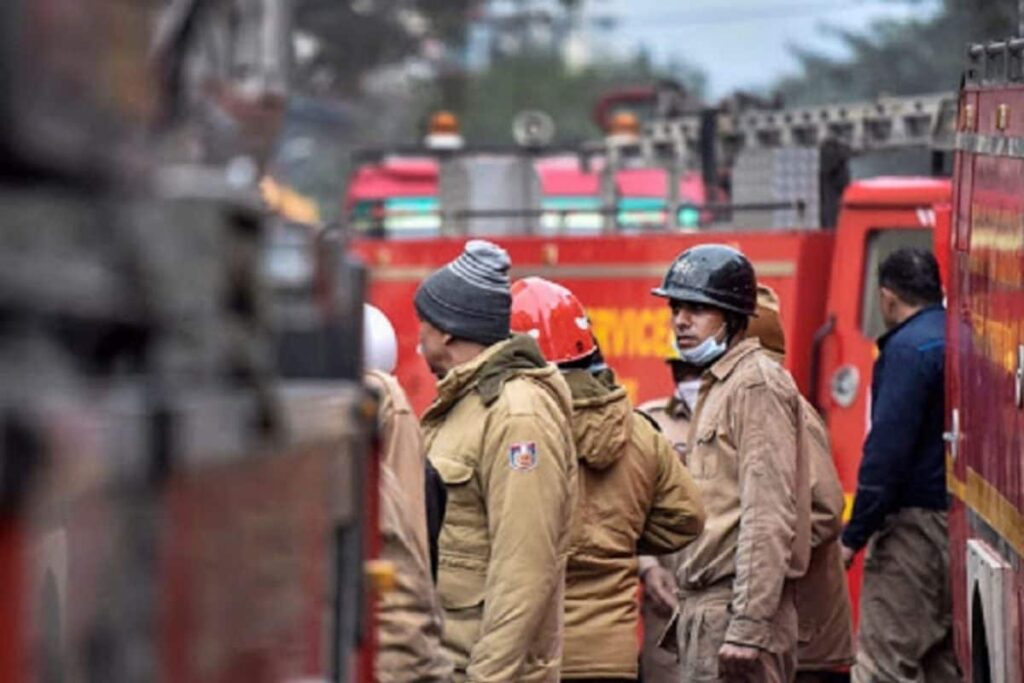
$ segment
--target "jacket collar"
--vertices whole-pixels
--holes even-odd
[[[473,359],[451,369],[437,385],[437,396],[424,415],[425,419],[443,414],[470,391],[477,390],[487,406],[498,398],[506,380],[524,370],[539,370],[555,373],[554,367],[547,364],[533,339],[524,335],[513,335],[510,339],[493,344]]]
[[[878,349],[882,350],[895,334],[909,326],[915,321],[927,314],[939,310],[944,310],[943,304],[934,304],[925,307],[915,313],[898,325],[884,333],[877,341]]]
[[[760,341],[755,337],[747,337],[741,341],[735,346],[727,351],[723,357],[711,366],[707,372],[714,376],[719,381],[723,381],[734,371],[737,366],[743,359],[752,354],[758,352],[761,348]]]

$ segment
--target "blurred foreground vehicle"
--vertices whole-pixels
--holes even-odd
[[[0,681],[369,681],[372,655],[363,562],[375,549],[375,466],[368,449],[372,411],[360,384],[361,273],[341,259],[341,237],[305,241],[298,267],[275,267],[266,256],[267,219],[255,185],[284,110],[291,48],[290,0],[11,0],[0,11],[0,290]]]

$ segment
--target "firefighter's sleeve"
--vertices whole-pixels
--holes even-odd
[[[774,639],[772,620],[778,609],[790,564],[797,523],[797,446],[795,414],[766,384],[757,384],[743,391],[737,398],[735,423],[739,464],[740,524],[731,607],[732,615],[725,640],[730,643],[767,649]]]
[[[842,532],[842,514],[844,507],[844,498],[842,486],[832,456],[828,436],[824,423],[811,406],[802,402],[801,406],[804,443],[808,452],[811,493],[811,547],[816,548],[835,539]]]
[[[442,650],[442,616],[428,567],[421,556],[411,525],[416,515],[410,516],[405,498],[393,473],[386,465],[381,470],[380,526],[383,558],[394,563],[396,571],[395,589],[382,593],[378,603],[378,648],[375,661],[376,680],[382,683],[406,680],[413,676],[417,680],[449,680],[453,666]]]
[[[571,441],[550,417],[535,415],[511,415],[487,432],[482,475],[491,547],[491,554],[485,586],[485,601],[479,638],[472,649],[467,670],[468,679],[474,683],[503,683],[519,680],[529,644],[551,616],[551,609],[561,610],[560,593],[564,579],[568,531],[571,518],[575,455]]]
[[[858,473],[858,483],[851,520],[843,533],[843,544],[855,550],[862,548],[872,534],[880,528],[893,503],[897,491],[905,485],[922,422],[923,408],[927,403],[932,386],[923,370],[920,354],[912,347],[890,347],[886,351],[885,371],[872,410],[872,425],[864,447],[863,456]]]
[[[653,498],[638,545],[638,553],[654,555],[672,553],[691,543],[703,530],[705,515],[699,491],[689,473],[667,440],[658,433],[650,430],[650,445],[656,457],[657,473]],[[637,425],[638,430],[646,426]]]

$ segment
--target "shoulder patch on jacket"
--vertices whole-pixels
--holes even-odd
[[[508,462],[510,469],[517,471],[529,471],[535,469],[540,459],[535,441],[513,443],[510,446],[508,456]]]

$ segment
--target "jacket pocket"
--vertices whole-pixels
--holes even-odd
[[[443,530],[447,530],[449,542],[454,541],[459,545],[469,542],[475,546],[478,534],[475,530],[485,525],[482,506],[479,499],[479,492],[473,481],[474,469],[462,461],[452,459],[440,458],[431,461],[445,485],[447,496],[443,519]]]
[[[466,464],[456,460],[444,458],[439,458],[430,462],[437,471],[444,482],[447,486],[457,486],[465,484],[472,478],[473,472],[473,468]]]
[[[689,468],[693,477],[697,479],[710,479],[717,476],[719,456],[718,449],[718,428],[717,423],[703,426],[697,435],[695,444],[692,452],[688,454]]]
[[[483,569],[473,569],[449,563],[445,557],[439,572],[437,588],[440,601],[445,610],[462,610],[476,607],[482,605],[485,593],[486,573]]]

